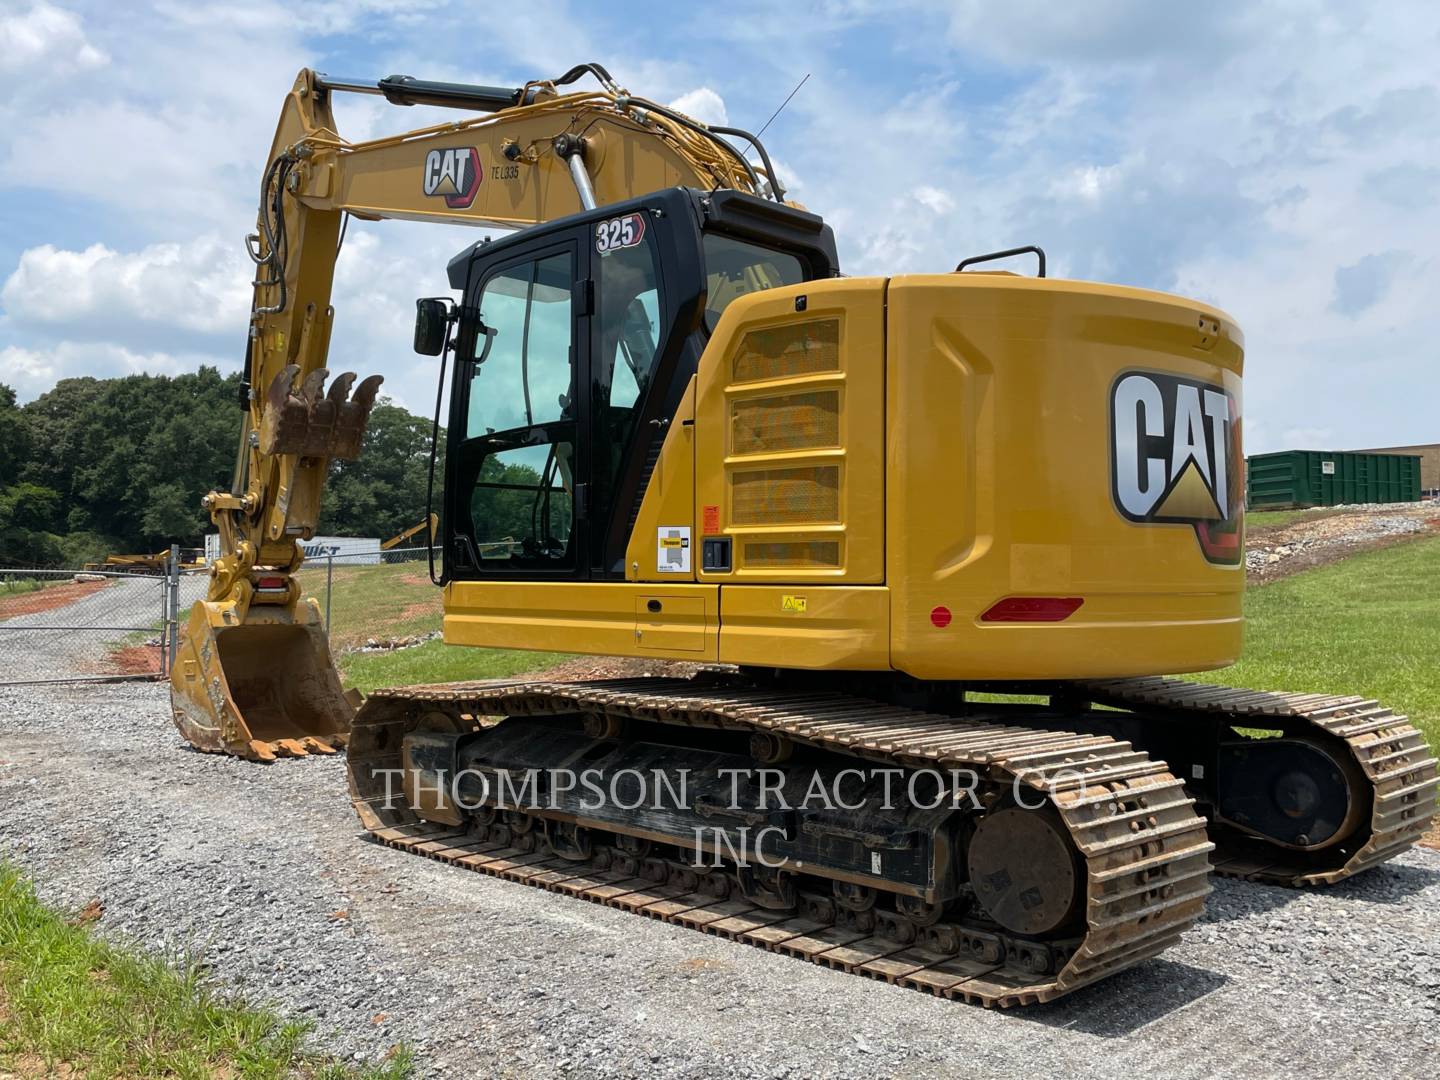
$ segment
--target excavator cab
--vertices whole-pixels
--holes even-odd
[[[831,230],[815,214],[743,194],[673,188],[536,227],[499,242],[481,242],[462,251],[449,265],[450,282],[464,299],[454,310],[454,337],[442,530],[446,580],[622,580],[635,516],[660,448],[715,324],[727,303],[748,293],[836,275],[837,263]],[[422,304],[417,317],[417,344],[432,317]]]

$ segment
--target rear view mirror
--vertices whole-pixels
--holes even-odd
[[[417,306],[413,346],[415,352],[422,355],[439,356],[445,350],[450,312],[450,301],[442,298],[423,298],[416,301]]]

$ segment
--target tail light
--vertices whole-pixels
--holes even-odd
[[[1025,597],[1017,596],[1002,599],[981,615],[981,622],[1020,622],[1039,623],[1063,621],[1083,605],[1083,597]]]

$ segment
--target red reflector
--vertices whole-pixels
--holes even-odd
[[[1083,605],[1083,597],[1010,597],[997,602],[981,616],[981,621],[990,622],[1059,622],[1067,618]]]
[[[286,580],[282,577],[262,577],[258,579],[258,587],[261,589],[281,589],[286,588]]]
[[[952,620],[952,612],[944,605],[933,608],[930,614],[930,619],[933,625],[937,628],[944,628],[948,626]]]

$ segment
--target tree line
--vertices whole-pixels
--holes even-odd
[[[111,552],[137,553],[162,550],[173,543],[196,548],[213,528],[199,501],[206,492],[230,487],[242,417],[239,376],[203,366],[197,372],[175,376],[136,375],[113,379],[69,378],[31,402],[19,406],[15,390],[0,383],[0,565],[77,566]],[[382,398],[373,409],[359,459],[332,463],[319,521],[321,534],[389,537],[422,519],[425,509],[431,422]]]

